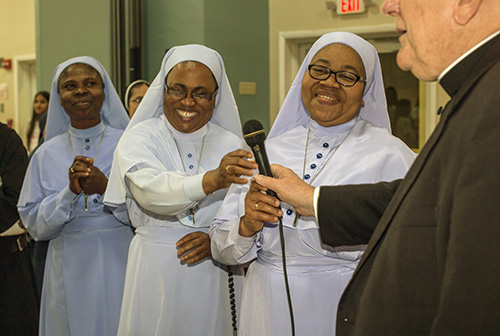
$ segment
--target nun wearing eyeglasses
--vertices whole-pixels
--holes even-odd
[[[403,142],[391,135],[379,59],[375,48],[363,39],[351,33],[336,32],[324,35],[314,43],[302,64],[266,141],[267,154],[270,161],[289,167],[305,181],[313,186],[351,184],[392,180],[404,176],[415,155]],[[211,228],[212,252],[215,259],[230,265],[251,263],[245,280],[240,317],[240,335],[291,335],[291,325],[281,258],[282,253],[277,223],[279,214],[283,218],[287,269],[294,315],[296,335],[332,335],[335,330],[335,319],[338,301],[362,254],[364,246],[352,246],[333,249],[322,245],[316,218],[298,216],[294,208],[281,202],[281,210],[265,198],[270,198],[256,182],[244,186],[232,185]]]
[[[161,68],[132,119],[116,150],[109,184],[104,201],[111,205],[127,204],[132,223],[136,230],[130,249],[118,335],[229,335],[233,332],[229,282],[229,274],[226,268],[212,259],[208,229],[231,183],[247,183],[256,166],[251,153],[245,150],[237,107],[226,74],[222,58],[216,51],[200,45],[187,45],[171,48],[162,61]],[[234,291],[242,290],[234,274]]]
[[[107,185],[114,150],[129,121],[127,114],[105,69],[95,58],[83,56],[70,59],[57,66],[53,76],[46,129],[45,141],[32,156],[24,181],[18,205],[18,209],[24,225],[35,240],[49,240],[43,283],[40,322],[40,335],[54,336],[79,335],[115,335],[117,331],[125,276],[127,253],[133,234],[132,227],[123,224],[130,224],[125,206],[112,209],[103,204],[103,195]]]

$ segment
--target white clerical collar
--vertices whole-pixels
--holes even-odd
[[[203,126],[199,129],[191,133],[184,133],[179,131],[172,126],[164,114],[160,115],[160,119],[164,120],[164,121],[174,137],[175,138],[179,140],[187,142],[194,141],[200,139],[205,136],[208,132],[208,123]]]
[[[437,80],[439,81],[454,67],[469,55],[479,48],[480,47],[500,34],[500,31],[497,31],[473,47],[451,64],[439,75]]]
[[[347,122],[336,126],[326,127],[322,126],[312,119],[309,120],[309,127],[312,133],[317,136],[322,137],[331,137],[336,136],[350,132],[354,126],[356,122],[356,118],[355,118]]]

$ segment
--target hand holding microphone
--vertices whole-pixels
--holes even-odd
[[[245,214],[240,221],[239,235],[248,237],[252,236],[257,232],[261,230],[265,222],[275,223],[283,214],[279,207],[280,203],[273,191],[266,188],[253,181],[252,181],[248,192],[245,199]],[[251,120],[246,122],[243,128],[244,136],[245,140],[252,150],[255,160],[258,165],[260,174],[272,177],[272,174],[266,152],[264,142],[266,137],[265,132],[260,122],[256,120]],[[262,192],[266,191],[267,195]]]

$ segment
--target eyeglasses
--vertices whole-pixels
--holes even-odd
[[[358,75],[348,71],[333,71],[326,67],[319,65],[310,64],[308,68],[310,76],[315,79],[321,81],[326,80],[333,74],[334,74],[336,82],[343,86],[350,87],[354,86],[358,81],[366,83],[366,79],[359,76]]]
[[[200,91],[192,92],[190,96],[197,103],[206,103],[210,101],[217,92],[218,90],[218,86],[213,93],[211,93]],[[175,87],[173,88],[166,85],[165,84],[166,91],[168,95],[177,100],[181,100],[187,97],[188,93],[187,91],[181,88],[177,88]]]

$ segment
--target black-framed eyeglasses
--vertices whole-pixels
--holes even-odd
[[[210,93],[202,91],[196,91],[191,93],[191,98],[197,103],[206,103],[210,101],[217,92],[218,90],[218,86],[213,93]],[[169,96],[177,100],[181,100],[187,97],[188,93],[185,89],[181,88],[174,87],[170,87],[165,84],[166,91]]]
[[[315,79],[321,81],[326,80],[333,74],[334,74],[336,82],[343,86],[350,87],[354,86],[358,81],[361,82],[366,83],[366,79],[361,77],[358,75],[349,71],[334,71],[326,67],[320,65],[310,64],[308,68],[310,76]]]

